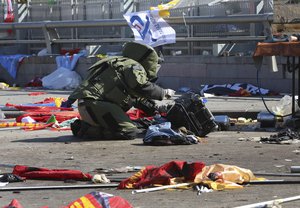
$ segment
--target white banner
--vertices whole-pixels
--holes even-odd
[[[176,41],[176,32],[164,19],[160,17],[157,10],[155,11],[145,11],[125,14],[123,15],[129,25],[134,33],[135,41],[139,42],[155,47],[161,45],[175,43]]]

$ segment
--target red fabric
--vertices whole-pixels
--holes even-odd
[[[159,167],[153,166],[146,166],[145,169],[141,170],[139,174],[136,175],[124,180],[119,184],[118,188],[121,189],[127,188],[131,186],[136,189],[146,187],[154,184],[169,185],[171,178],[180,177],[184,177],[186,181],[193,181],[196,175],[201,172],[205,165],[203,162],[196,162],[188,164],[187,162],[183,161],[172,161]],[[140,175],[139,178],[135,176]]]
[[[80,48],[76,48],[76,49],[67,50],[65,49],[61,49],[60,54],[62,55],[66,55],[67,54],[71,56],[75,54],[77,54],[82,50]]]
[[[247,89],[240,88],[239,90],[233,93],[229,93],[228,95],[230,96],[237,97],[245,97],[252,96],[251,93],[246,90]]]
[[[16,165],[14,168],[12,173],[21,177],[25,179],[48,179],[65,180],[69,179],[78,180],[84,180],[82,181],[91,180],[93,176],[87,173],[84,173],[78,170],[58,169],[51,169],[43,168],[31,167],[20,165]]]
[[[35,78],[25,85],[25,87],[42,87],[43,85],[42,86],[42,82],[41,78],[37,77]]]
[[[12,4],[11,0],[6,0],[6,13],[4,15],[4,22],[6,23],[10,23],[14,22],[14,15],[13,11]],[[8,34],[12,34],[13,30],[11,29],[9,29],[7,30]]]
[[[36,96],[40,95],[47,94],[46,92],[32,92],[27,95],[32,96]]]
[[[75,109],[71,108],[64,108],[53,106],[54,101],[55,103],[56,98],[48,97],[50,98],[46,98],[42,101],[33,103],[33,105],[28,104],[26,105],[14,105],[16,104],[6,103],[7,108],[8,107],[13,107],[21,111],[44,111],[48,112],[53,111],[57,111],[61,110],[68,111],[72,111]],[[40,104],[41,104],[41,105],[37,105]],[[47,106],[48,103],[49,105]],[[47,104],[44,105],[43,104]]]
[[[109,205],[111,205],[107,208],[133,208],[133,206],[127,201],[119,196],[115,196],[109,199]],[[106,208],[105,206],[104,208]]]
[[[6,18],[4,20],[5,23],[10,23],[14,22],[14,14],[10,12],[8,12]]]
[[[144,118],[146,117],[152,120],[154,118],[152,117],[148,117],[148,115],[143,111],[139,109],[131,109],[127,111],[126,114],[128,115],[131,120],[136,120],[140,118]]]
[[[23,208],[23,206],[17,201],[19,200],[13,199],[9,205],[2,207],[3,208]]]
[[[77,111],[69,111],[53,112],[45,111],[41,111],[39,112],[29,112],[20,116],[16,118],[16,122],[21,122],[22,118],[28,116],[29,116],[33,119],[38,122],[47,122],[52,115],[54,115],[57,121],[60,123],[64,121],[69,120],[76,117],[79,118],[81,117]]]
[[[126,112],[126,113],[129,117],[130,119],[134,121],[135,120],[142,118],[146,118],[150,120],[153,120],[153,116],[149,116],[143,111],[139,109],[131,109]],[[160,113],[161,116],[166,116],[166,113]]]
[[[13,107],[21,111],[31,111],[29,112],[38,111],[46,111],[44,112],[57,111],[61,110],[68,111],[73,111],[73,108],[63,108],[59,107],[45,106],[24,106],[20,105],[6,104],[7,107]]]

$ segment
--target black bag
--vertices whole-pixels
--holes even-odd
[[[212,131],[216,130],[218,127],[211,112],[205,106],[199,94],[191,93],[187,93],[175,100],[175,104],[171,107],[169,111],[167,112],[166,119],[171,122],[173,128],[179,128],[184,126],[187,129],[191,131],[196,135],[201,137],[205,136]]]

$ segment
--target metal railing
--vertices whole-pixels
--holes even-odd
[[[101,20],[84,20],[56,21],[27,22],[15,23],[0,23],[0,30],[12,30],[21,32],[22,30],[26,31],[30,29],[38,30],[42,30],[44,35],[44,39],[10,39],[0,40],[0,44],[31,44],[36,43],[43,44],[47,47],[48,53],[58,53],[62,44],[70,44],[79,43],[87,45],[89,44],[112,43],[121,43],[134,39],[119,35],[115,37],[101,37],[89,39],[87,38],[83,39],[77,38],[69,38],[65,39],[60,37],[57,29],[64,28],[96,28],[115,27],[119,28],[128,26],[127,22],[123,19],[103,19]],[[213,24],[223,24],[256,23],[262,23],[266,26],[265,30],[269,30],[270,24],[273,20],[273,14],[260,14],[256,15],[237,15],[214,17],[202,17],[198,16],[192,17],[170,17],[165,20],[171,25],[184,25],[185,27],[198,25]],[[266,39],[268,35],[263,35],[259,36],[255,35],[244,35],[242,36],[232,36],[200,37],[202,36],[177,37],[175,42],[206,42],[223,43],[236,42],[259,41]]]
[[[46,47],[49,53],[58,53],[61,48],[83,48],[87,45],[91,44],[108,46],[121,44],[126,41],[132,40],[133,36],[129,26],[123,18],[124,8],[124,0],[55,0],[51,1],[45,0],[27,0],[27,4],[14,4],[15,23],[0,23],[0,45],[4,46],[10,44],[21,44],[27,48],[28,53],[34,53]],[[163,46],[164,52],[167,54],[177,50],[181,50],[183,54],[194,55],[213,50],[213,44],[229,43],[227,44],[238,43],[241,45],[250,41],[255,42],[263,40],[270,36],[270,24],[273,20],[272,8],[269,7],[272,0],[237,0],[228,2],[203,0],[186,0],[183,7],[172,9],[170,18],[165,19],[176,31],[176,43]],[[137,11],[146,10],[151,6],[156,6],[157,1],[151,0],[132,0],[133,4],[133,12]],[[0,18],[3,17],[3,4],[0,3]],[[208,2],[220,2],[213,5],[208,5]],[[6,33],[7,29],[10,33]]]

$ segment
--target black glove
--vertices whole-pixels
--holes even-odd
[[[62,102],[60,107],[63,108],[68,108],[72,107],[72,104],[76,101],[74,100],[75,101],[71,100],[68,99],[68,100]]]
[[[134,104],[134,107],[143,111],[148,115],[146,116],[151,116],[155,115],[158,110],[158,109],[154,100],[141,98],[137,98]]]

